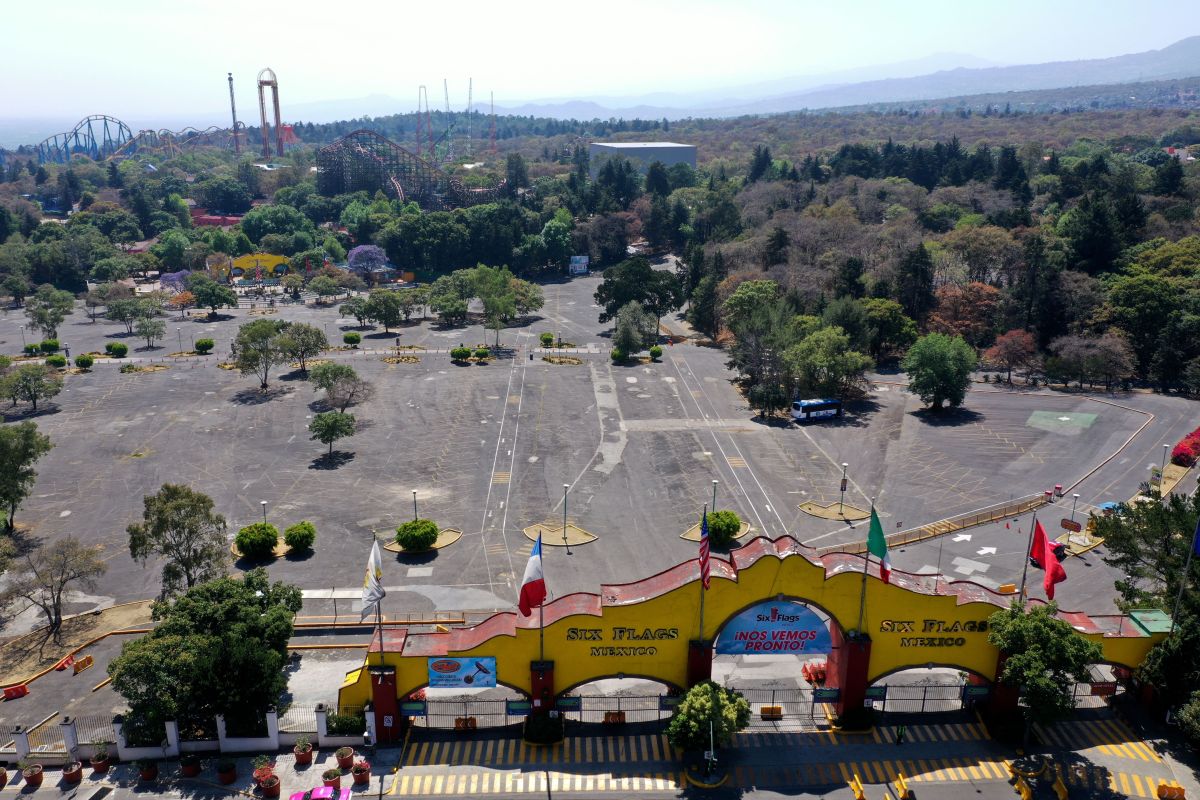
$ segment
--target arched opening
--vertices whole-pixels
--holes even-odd
[[[528,704],[528,698],[524,692],[507,684],[496,682],[493,686],[441,688],[427,686],[421,687],[400,700],[402,704],[408,701],[424,701],[424,715],[409,717],[413,726],[434,729],[465,730],[480,728],[493,728],[519,724],[524,720],[527,710],[523,706],[513,707],[513,704]]]
[[[986,697],[990,684],[985,678],[953,665],[931,663],[920,667],[905,667],[876,678],[868,690],[868,699],[872,700],[874,709],[886,713],[910,714],[955,712],[967,708]]]
[[[586,723],[651,723],[670,718],[676,701],[682,696],[682,688],[651,677],[619,673],[614,676],[596,679],[573,686],[558,695],[557,704],[560,711],[570,719]]]
[[[839,628],[837,620],[823,608],[804,599],[781,596],[773,600],[757,602],[741,609],[728,619],[717,632],[713,647],[712,680],[743,694],[752,707],[751,727],[777,729],[810,727],[825,720],[818,691],[825,683],[823,672]]]
[[[1112,704],[1115,698],[1122,695],[1128,690],[1132,677],[1132,670],[1125,666],[1108,662],[1102,662],[1088,666],[1089,680],[1085,683],[1076,683],[1071,687],[1075,709],[1089,709],[1106,708]]]

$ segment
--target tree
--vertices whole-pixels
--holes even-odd
[[[313,385],[314,390],[327,390],[335,383],[340,380],[356,378],[357,374],[353,367],[347,364],[332,362],[316,365],[309,373],[308,378]]]
[[[721,318],[730,330],[736,329],[756,311],[773,303],[781,296],[781,288],[776,282],[769,280],[752,280],[742,282],[724,302],[721,306]]]
[[[327,275],[318,275],[311,280],[308,285],[309,290],[315,293],[321,298],[340,294],[345,290],[333,278]]]
[[[194,273],[188,277],[186,282],[188,289],[194,295],[196,304],[210,309],[210,317],[215,316],[219,307],[236,307],[238,303],[237,294],[229,287],[218,283],[206,275],[199,273]]]
[[[1074,713],[1073,686],[1090,680],[1087,667],[1102,660],[1102,652],[1099,645],[1078,635],[1069,623],[1057,617],[1057,605],[1053,603],[1033,607],[1027,610],[1023,603],[1016,602],[1008,609],[994,613],[989,619],[988,642],[1002,651],[1004,664],[999,680],[1022,690],[1024,700],[1027,738],[1032,724],[1048,724],[1065,718]]]
[[[710,742],[719,747],[730,743],[735,735],[749,724],[751,713],[749,704],[741,693],[721,686],[711,681],[705,681],[692,687],[679,704],[667,727],[667,736],[673,747],[682,750],[710,750]]]
[[[398,291],[387,289],[374,289],[370,293],[366,302],[365,311],[369,319],[383,326],[386,334],[391,328],[400,325],[404,319],[403,304]]]
[[[707,336],[711,339],[715,339],[719,330],[720,320],[718,312],[717,279],[711,275],[705,275],[697,284],[691,295],[687,315],[687,320],[694,328]]]
[[[132,289],[116,283],[103,283],[87,292],[84,299],[85,304],[94,323],[96,319],[96,309],[116,300],[132,296]]]
[[[270,583],[265,569],[253,569],[239,579],[221,578],[197,585],[178,598],[156,604],[153,611],[157,624],[150,634],[126,643],[107,669],[114,689],[124,698],[130,710],[125,719],[128,733],[138,744],[160,740],[165,721],[178,720],[182,728],[210,728],[214,715],[224,715],[229,731],[250,733],[260,725],[266,710],[278,704],[287,688],[287,643],[293,631],[293,619],[302,604],[299,590],[282,582]]]
[[[280,345],[280,334],[285,324],[274,320],[261,319],[240,326],[234,344],[236,353],[235,362],[242,374],[253,374],[260,378],[262,390],[266,390],[268,386],[268,377],[270,369],[286,360]]]
[[[922,244],[907,253],[899,264],[896,282],[899,287],[897,297],[906,315],[915,320],[922,320],[934,305],[935,299],[933,287],[934,273],[934,264],[926,247]]]
[[[308,428],[312,434],[310,438],[329,445],[329,454],[333,453],[333,444],[339,439],[353,435],[355,431],[355,416],[338,411],[330,411],[315,415]]]
[[[523,317],[541,309],[544,305],[544,295],[540,286],[529,281],[513,277],[511,283],[516,316]],[[407,290],[415,292],[417,290]]]
[[[1010,383],[1013,369],[1029,364],[1036,355],[1037,350],[1035,340],[1029,332],[1015,328],[998,337],[993,347],[989,348],[984,354],[984,361],[1004,367],[1007,371],[1007,382]]]
[[[38,401],[54,397],[62,390],[63,380],[55,369],[41,364],[26,364],[0,377],[0,394],[10,399],[15,404],[22,401],[31,403],[34,411],[36,411]]]
[[[339,378],[331,383],[326,389],[326,401],[338,411],[344,413],[349,406],[364,403],[374,395],[374,385],[357,375],[352,375]]]
[[[664,198],[672,192],[671,182],[666,168],[662,162],[656,160],[647,167],[645,178],[645,192],[649,194]]]
[[[951,337],[944,334],[932,333],[917,340],[902,363],[902,369],[909,375],[909,390],[916,394],[935,411],[941,410],[945,402],[949,401],[951,407],[958,407],[963,401],[970,382],[970,376],[976,365],[976,357],[972,348],[960,337]]]
[[[1155,168],[1155,183],[1154,190],[1156,194],[1168,196],[1179,194],[1183,186],[1184,171],[1179,158],[1171,157]]]
[[[964,286],[946,285],[936,290],[937,306],[927,322],[930,331],[962,336],[967,342],[976,347],[981,347],[990,341],[994,333],[997,312],[1001,297],[1000,290],[984,283],[972,282]]]
[[[136,323],[141,319],[153,316],[154,310],[150,303],[144,299],[123,298],[108,301],[105,315],[107,319],[125,324],[127,334],[133,334]]]
[[[144,496],[143,522],[127,526],[130,554],[133,559],[144,565],[151,556],[163,559],[161,597],[167,597],[224,575],[228,554],[228,545],[225,538],[226,522],[222,516],[213,512],[213,502],[211,498],[186,486],[166,483],[155,494]]]
[[[780,264],[786,264],[790,245],[790,238],[786,230],[777,225],[772,228],[763,251],[762,264],[764,269]]]
[[[329,346],[323,330],[309,324],[293,322],[288,324],[279,337],[277,343],[285,359],[297,359],[301,373],[307,373],[306,363],[308,359],[316,357]]]
[[[646,259],[640,256],[628,259],[604,271],[603,280],[594,295],[595,302],[603,308],[598,321],[604,324],[615,318],[620,308],[632,301],[638,301],[651,313],[658,317],[681,305],[679,281],[670,272],[654,270]]]
[[[201,182],[199,187],[203,201],[210,210],[231,214],[240,214],[249,210],[251,206],[251,195],[245,184],[230,175],[214,175]]]
[[[499,333],[507,321],[516,315],[516,298],[512,283],[513,277],[507,268],[493,268],[480,264],[472,272],[472,280],[475,296],[479,298],[483,306],[485,327],[496,331],[495,347],[499,347]]]
[[[784,358],[789,373],[797,388],[810,395],[844,397],[851,391],[865,385],[865,373],[875,365],[865,354],[852,349],[851,339],[840,327],[829,326],[812,333],[785,351]]]
[[[339,314],[344,316],[353,317],[357,322],[360,328],[365,326],[370,317],[368,302],[366,298],[356,296],[349,299],[339,307]]]
[[[626,355],[631,355],[640,351],[644,348],[647,341],[654,341],[653,334],[656,321],[654,317],[646,312],[640,303],[635,301],[627,304],[619,310],[616,319],[612,341],[614,346]]]
[[[369,275],[373,269],[385,266],[388,262],[387,256],[383,249],[375,245],[366,244],[358,246],[350,250],[347,256],[348,267],[355,272]]]
[[[42,646],[53,637],[54,643],[61,643],[63,608],[69,589],[76,585],[89,590],[96,588],[95,580],[108,569],[97,548],[85,545],[76,538],[66,537],[37,547],[14,562],[7,585],[0,593],[0,608],[9,608],[17,604],[24,604],[14,615],[30,608],[37,608],[46,616],[48,628]]]
[[[53,447],[49,437],[39,433],[35,423],[28,421],[16,425],[0,427],[0,503],[5,511],[5,530],[11,534],[15,528],[15,512],[32,490],[37,477],[34,464]]]
[[[165,321],[144,317],[137,321],[135,331],[137,336],[146,340],[147,345],[147,349],[152,348],[155,341],[165,336],[166,330],[166,326]]]
[[[506,172],[505,187],[510,197],[516,197],[519,189],[527,187],[529,183],[528,169],[524,158],[518,153],[509,153],[506,157],[505,174]]]
[[[1156,275],[1141,274],[1117,277],[1109,284],[1107,302],[1100,315],[1103,320],[1123,330],[1129,337],[1133,345],[1139,375],[1144,377],[1148,374],[1159,345],[1159,333],[1173,311],[1179,307],[1181,293],[1173,281]]]
[[[25,313],[32,327],[41,331],[47,340],[57,338],[58,327],[74,307],[74,297],[70,292],[58,290],[47,283],[38,288],[34,295],[26,300]]]

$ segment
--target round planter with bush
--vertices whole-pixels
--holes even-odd
[[[341,773],[339,769],[333,768],[325,770],[322,774],[322,778],[324,786],[338,790],[342,787],[340,783],[341,777]]]
[[[222,785],[230,785],[235,781],[237,776],[236,767],[236,762],[231,759],[224,758],[218,762],[216,769],[218,780]]]
[[[121,342],[108,342],[105,346],[105,350],[111,358],[124,358],[128,352],[128,346]]]
[[[207,355],[214,348],[215,344],[214,340],[210,338],[202,338],[195,341],[194,346],[195,352],[202,355]]]
[[[311,522],[304,520],[287,528],[284,532],[284,542],[293,552],[306,552],[311,551],[316,537],[316,528]]]
[[[614,347],[610,353],[610,358],[613,363],[620,363],[625,361],[627,355],[622,350]]]
[[[486,361],[490,356],[490,351],[486,348],[476,348],[473,354],[475,359],[478,361]]]
[[[35,763],[34,764],[22,765],[21,770],[22,777],[26,785],[33,788],[41,787],[44,778],[43,765]]]
[[[371,769],[371,765],[366,760],[360,760],[353,765],[352,769],[353,781],[354,785],[361,786],[368,785],[370,781]]]
[[[736,512],[729,510],[712,511],[708,516],[708,526],[711,542],[714,547],[722,548],[727,547],[735,541],[741,528],[742,523]]]
[[[466,347],[455,347],[450,350],[450,354],[452,361],[459,362],[465,362],[471,357],[471,349]]]
[[[346,332],[343,336],[343,341],[345,344],[355,348],[361,343],[362,339],[361,334],[354,332]]]
[[[313,758],[313,749],[309,738],[302,734],[297,736],[293,750],[296,765],[311,765]]]
[[[279,531],[273,524],[260,522],[256,522],[239,530],[235,538],[235,545],[238,551],[244,556],[251,559],[260,560],[270,558],[273,554],[279,538]]]
[[[65,784],[70,785],[76,785],[81,782],[83,775],[83,767],[82,762],[75,760],[64,765],[62,779]]]
[[[196,777],[201,773],[202,766],[200,757],[194,754],[183,754],[180,758],[180,769],[182,777]]]
[[[438,527],[433,521],[426,519],[418,519],[402,523],[396,530],[396,543],[406,551],[415,552],[421,552],[429,550],[436,542],[439,532]]]
[[[68,364],[66,357],[60,354],[54,354],[46,357],[45,360],[46,365],[55,368],[65,368]]]
[[[76,367],[82,370],[88,370],[93,366],[94,362],[93,356],[86,354],[81,354],[75,357],[74,362]]]
[[[550,332],[543,332],[540,336],[540,341],[543,348],[549,348],[553,346],[554,340],[554,334]]]
[[[334,755],[339,769],[345,770],[351,768],[354,762],[355,751],[352,747],[344,746],[336,750]]]
[[[48,354],[57,353],[60,348],[60,342],[56,339],[48,339],[41,342],[40,341],[39,348],[42,353]]]
[[[649,354],[652,360],[656,361],[660,359],[662,355],[663,351],[662,347],[658,345],[654,345],[649,348]]]
[[[148,782],[156,780],[158,776],[158,766],[157,762],[151,759],[142,759],[137,762],[137,767],[139,772],[139,776],[142,781]]]

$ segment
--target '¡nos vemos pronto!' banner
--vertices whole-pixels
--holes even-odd
[[[732,618],[720,634],[716,646],[716,653],[726,655],[782,654],[811,655],[829,654],[831,648],[831,639],[826,623],[806,605],[792,601],[768,601],[751,606]]]

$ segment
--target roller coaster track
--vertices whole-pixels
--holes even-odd
[[[470,189],[429,161],[414,154],[375,132],[363,129],[350,133],[317,151],[318,189],[322,194],[331,195],[364,190],[371,192],[378,190],[402,202],[414,201],[427,210],[442,210],[494,202],[503,191],[504,183],[494,188]]]
[[[171,156],[178,155],[186,149],[201,146],[212,146],[226,148],[232,148],[233,138],[231,129],[218,126],[212,126],[203,130],[188,127],[180,131],[158,130],[142,130],[110,155],[111,158],[125,158],[141,152],[151,152]],[[239,122],[239,135],[244,136],[243,127]]]
[[[37,156],[40,163],[68,164],[74,155],[83,155],[97,161],[108,157],[131,140],[133,135],[128,126],[118,119],[104,115],[91,115],[80,121],[72,130],[48,137],[37,146]]]

